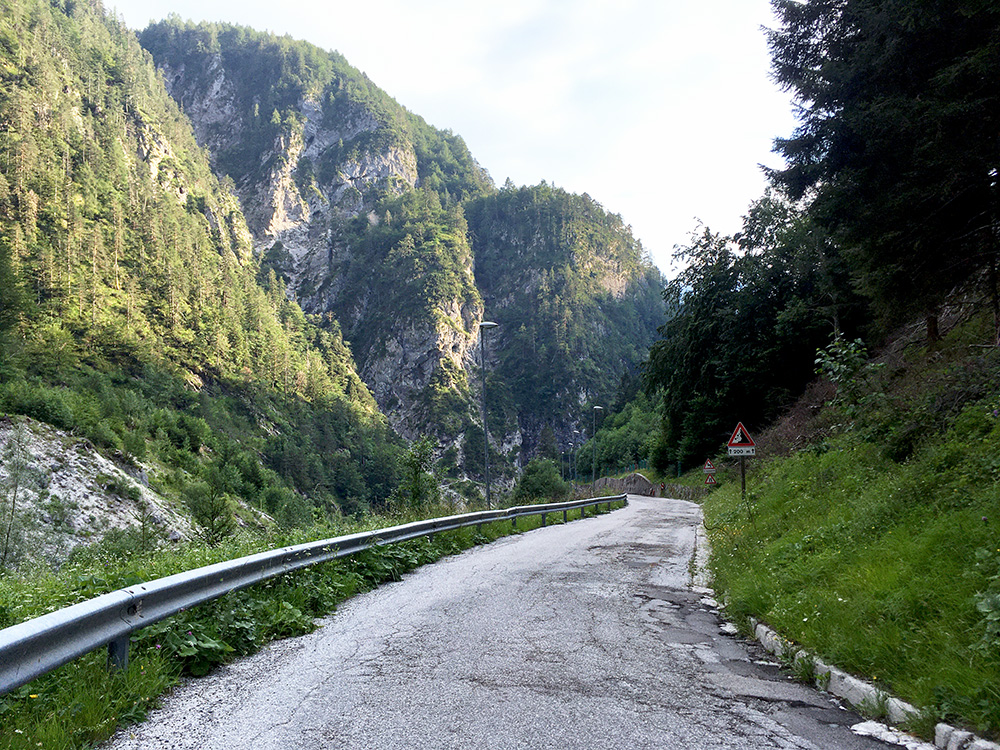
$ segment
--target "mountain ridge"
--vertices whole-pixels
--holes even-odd
[[[168,501],[185,508],[211,499],[227,514],[242,501],[294,526],[316,513],[358,512],[405,501],[402,479],[407,440],[431,436],[439,477],[473,503],[481,500],[484,449],[478,396],[482,383],[478,326],[486,313],[482,282],[503,323],[487,346],[491,474],[507,487],[538,448],[543,431],[568,446],[576,428],[589,429],[589,405],[613,391],[620,370],[636,367],[655,332],[660,278],[625,223],[589,199],[547,186],[498,189],[458,136],[432,127],[404,109],[339,56],[290,39],[225,25],[189,26],[176,19],[149,27],[141,38],[168,58],[159,71],[134,34],[96,3],[0,0],[0,115],[12,125],[0,135],[0,264],[0,408],[81,436],[128,467],[157,472]],[[524,378],[523,358],[545,350],[534,378]],[[553,399],[532,392],[556,381]],[[557,364],[570,351],[577,363]]]
[[[486,233],[468,225],[465,213],[501,194],[458,136],[431,127],[396,103],[339,55],[289,38],[224,24],[194,24],[173,18],[149,26],[139,35],[166,76],[171,93],[184,105],[219,171],[232,178],[255,227],[255,246],[306,310],[335,316],[354,346],[362,373],[395,428],[410,438],[428,432],[435,435],[441,449],[458,448],[457,464],[468,475],[463,438],[456,443],[451,432],[469,433],[480,420],[474,392],[482,378],[475,378],[478,325],[484,316],[481,267],[498,263],[498,250],[484,244],[497,239],[505,250],[501,232]],[[580,293],[632,297],[637,305],[659,312],[662,303],[646,292],[663,281],[621,219],[608,213],[587,195],[576,204],[545,184],[529,190],[539,211],[507,214],[508,220],[534,222],[531,229],[511,228],[510,233],[542,238],[550,258],[500,258],[519,270],[523,282],[545,295],[544,276],[555,263],[571,273],[599,278],[598,285],[575,284]],[[536,443],[519,422],[497,413],[498,443],[508,445],[506,463],[525,463]],[[278,165],[269,177],[230,166],[235,131],[268,133],[254,142],[253,163]],[[628,356],[598,363],[604,368],[635,369],[657,327],[644,312],[642,330],[628,329],[627,339],[643,341]],[[587,399],[610,391],[620,372],[609,379],[576,372],[588,382],[563,387],[583,395],[574,409],[581,414]],[[581,417],[559,417],[550,409],[540,421],[559,424],[558,432],[567,442]],[[566,300],[564,317],[601,317],[589,304]],[[498,349],[515,342],[519,325],[495,333]],[[448,410],[421,407],[441,401],[441,388],[451,391]],[[238,113],[222,135],[218,127],[226,112]],[[247,83],[248,69],[260,73],[251,90]],[[609,221],[618,227],[594,241]],[[414,298],[423,298],[429,304],[413,306]],[[390,313],[405,309],[405,320]]]

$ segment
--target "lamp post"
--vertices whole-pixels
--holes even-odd
[[[494,322],[484,321],[479,324],[481,351],[482,387],[481,393],[483,426],[484,430],[484,467],[487,509],[491,509],[491,497],[489,473],[489,452],[487,418],[486,405],[486,376],[485,353],[485,330],[499,326]]]
[[[592,435],[593,447],[592,470],[592,494],[596,495],[596,415],[598,411],[602,411],[604,407],[598,406],[593,406],[593,424]]]
[[[578,448],[580,444],[580,430],[573,430],[573,444],[572,459],[573,463],[572,468],[572,478],[575,483],[578,479],[578,468],[577,464],[578,458]]]

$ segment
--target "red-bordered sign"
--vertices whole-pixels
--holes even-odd
[[[717,485],[717,482],[713,474],[709,474],[706,476],[705,485]]]
[[[713,474],[717,472],[716,468],[709,458],[705,463],[703,467],[703,472],[707,474]]]
[[[742,423],[743,422],[739,422],[730,439],[727,445],[729,456],[755,456],[755,444],[753,440]]]
[[[742,422],[739,422],[730,439],[726,447],[751,447],[755,446],[755,443],[746,430]]]

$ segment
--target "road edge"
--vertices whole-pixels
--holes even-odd
[[[898,725],[920,712],[916,707],[891,695],[875,686],[826,663],[793,643],[755,618],[748,618],[753,637],[768,651],[780,659],[795,661],[803,660],[812,663],[814,678],[812,683],[816,688],[841,698],[866,715],[873,715],[891,722],[894,730],[913,742],[928,747],[935,747],[941,750],[1000,750],[1000,744],[980,738],[972,733],[944,723],[938,723],[935,728],[934,744],[930,745],[899,730]],[[710,595],[720,601],[713,587],[709,562],[711,547],[702,519],[696,531],[696,540],[691,563],[691,589],[697,592]]]

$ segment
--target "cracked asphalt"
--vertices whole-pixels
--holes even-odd
[[[181,750],[370,748],[633,748],[873,750],[891,745],[852,733],[848,727],[863,720],[840,706],[831,697],[787,679],[756,645],[724,634],[713,601],[690,586],[690,567],[700,515],[699,506],[682,501],[630,496],[627,509],[513,536],[438,562],[346,603],[313,634],[273,644],[256,655],[180,685],[142,725],[121,729],[105,747],[117,750],[148,748]]]

